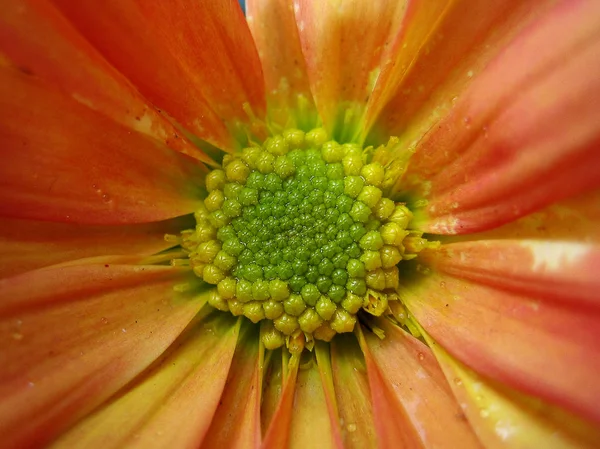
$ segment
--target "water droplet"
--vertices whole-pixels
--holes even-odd
[[[347,429],[348,432],[354,432],[358,429],[357,428],[356,424],[352,423],[350,424],[348,424]]]
[[[467,129],[470,128],[471,124],[471,117],[467,116],[465,116],[463,120],[464,124]]]
[[[474,74],[475,73],[471,70],[470,69],[467,73],[467,75],[470,79]]]
[[[480,416],[485,419],[485,418],[489,417],[489,412],[488,410],[484,408],[485,409],[480,409]]]
[[[423,361],[425,357],[423,353],[419,352],[418,355],[418,359],[421,361]]]
[[[128,331],[124,328],[122,328],[122,332],[125,333]]]
[[[106,193],[102,194],[102,201],[106,203],[109,203],[111,201],[111,197],[107,194]]]
[[[31,388],[35,386],[35,383],[31,381],[29,381],[28,384],[29,387]]]
[[[462,384],[462,380],[460,378],[456,377],[455,379],[454,377],[454,384],[457,386],[461,386]]]
[[[109,321],[106,317],[102,317],[101,320],[102,324],[106,324],[105,325],[109,323]]]
[[[439,285],[440,285],[441,288],[445,288],[446,286],[446,285],[445,281],[441,281]]]
[[[19,341],[23,339],[23,334],[19,332],[13,332],[12,334],[12,338],[17,341]]]

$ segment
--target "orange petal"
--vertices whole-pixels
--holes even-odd
[[[306,67],[300,44],[292,3],[287,0],[250,0],[245,3],[248,23],[256,44],[262,64],[265,80],[269,120],[284,128],[289,127],[297,127],[305,130],[309,130],[317,126],[317,116],[306,71]]]
[[[432,347],[436,357],[449,380],[455,394],[479,438],[486,448],[523,448],[540,447],[552,449],[579,448],[597,448],[600,443],[600,431],[568,414],[537,399],[527,397],[514,391],[497,385],[479,376],[454,359],[426,335]]]
[[[58,440],[56,447],[106,447],[119,448],[124,447],[147,448],[182,447],[198,447],[207,431],[221,396],[236,344],[239,327],[231,316],[220,314],[202,320],[197,319],[158,361],[115,398],[83,420]]]
[[[448,116],[419,143],[401,188],[411,190],[418,196],[428,198],[427,213],[415,223],[427,232],[455,234],[479,231],[503,224],[563,198],[597,187],[600,176],[600,154],[596,150],[600,137],[600,125],[596,105],[600,100],[600,83],[594,74],[600,70],[600,48],[597,30],[600,25],[600,11],[597,2],[564,2],[524,31],[478,76]],[[546,43],[561,35],[560,43],[549,49]]]
[[[358,449],[372,447],[377,447],[377,434],[374,422],[368,378],[364,358],[354,336],[339,335],[331,342],[331,364],[334,384],[337,409],[344,447],[350,449],[354,448]]]
[[[282,350],[282,369],[283,373],[277,371],[282,377],[281,386],[281,390],[278,396],[278,402],[275,410],[269,418],[267,430],[263,441],[262,448],[267,449],[273,449],[287,447],[290,442],[290,428],[292,417],[294,413],[294,404],[296,381],[298,373],[299,361],[299,355],[294,355],[290,357],[288,366],[288,358]]]
[[[401,136],[406,145],[418,140],[439,121],[487,63],[532,19],[541,15],[547,8],[548,1],[537,1],[534,7],[529,3],[516,0],[490,3],[465,0],[449,0],[432,2],[425,0],[410,1],[399,33],[395,35],[389,49],[383,56],[382,70],[369,101],[366,126],[367,130],[375,123],[370,141],[380,142],[390,135]]]
[[[600,244],[600,199],[600,190],[595,190],[552,204],[539,211],[525,216],[515,221],[494,229],[484,232],[459,236],[450,236],[442,237],[443,242],[449,242],[494,239],[528,239],[570,241],[577,241]]]
[[[416,428],[411,425],[407,413],[395,396],[392,386],[384,378],[366,343],[362,330],[357,326],[357,333],[360,345],[365,359],[369,382],[375,426],[380,447],[387,448],[401,447],[420,448],[425,448]]]
[[[55,0],[56,4],[75,26],[102,54],[114,66],[132,81],[143,95],[196,135],[223,149],[230,149],[236,146],[229,132],[236,132],[239,124],[249,125],[250,119],[243,109],[244,103],[248,103],[255,115],[262,117],[264,113],[264,90],[260,62],[245,19],[237,0],[216,0],[202,3],[177,0],[168,2],[123,2],[119,0],[106,1],[100,4],[92,0],[86,1]]]
[[[197,184],[202,182],[202,173],[196,161],[161,145],[153,139],[117,124],[103,115],[56,91],[40,80],[9,68],[0,68],[0,141],[3,163],[0,167],[0,215],[8,217],[70,222],[85,224],[111,224],[159,221],[192,212],[199,205],[201,191]]]
[[[481,446],[465,418],[459,405],[456,401],[431,351],[421,342],[386,320],[380,320],[376,323],[386,333],[383,340],[371,333],[365,333],[367,352],[396,400],[404,409],[409,425],[415,429],[423,446],[427,448],[446,447],[477,448]]]
[[[209,158],[195,147],[150,105],[146,101],[129,82],[98,53],[51,4],[44,0],[9,0],[4,2],[0,17],[0,51],[24,72],[35,74],[69,96],[125,126],[136,131],[149,135],[171,148],[201,160],[211,162]]]
[[[574,309],[591,307],[600,310],[600,299],[597,294],[600,289],[600,246],[573,241],[515,240],[479,240],[472,242],[463,242],[444,245],[441,250],[423,252],[419,259],[427,265],[450,275],[495,288],[506,290],[531,297],[564,302],[564,306]]]
[[[0,278],[11,276],[35,269],[71,260],[104,255],[123,255],[128,254],[151,255],[173,246],[163,238],[166,233],[177,234],[183,229],[194,227],[188,216],[156,223],[116,226],[88,226],[76,224],[6,219],[0,219]]]
[[[245,321],[239,337],[237,346],[226,382],[225,387],[209,429],[201,446],[208,449],[219,447],[241,449],[259,448],[261,440],[260,412],[262,381],[263,348],[259,349],[259,336],[255,328]]]
[[[479,373],[525,393],[558,405],[600,423],[600,412],[597,406],[597,399],[600,395],[600,385],[597,374],[600,370],[600,352],[597,343],[600,338],[600,311],[579,306],[577,302],[562,303],[542,297],[533,298],[514,292],[496,289],[443,274],[433,273],[428,269],[411,283],[402,288],[402,298],[409,310],[426,331],[460,361]]]
[[[314,359],[303,366],[298,373],[293,410],[289,434],[289,449],[303,449],[318,444],[319,448],[343,449],[337,427],[333,425],[321,376]]]
[[[145,266],[92,264],[39,270],[0,281],[0,327],[2,346],[0,353],[0,398],[0,430],[6,447],[38,447],[44,445],[125,385],[155,360],[181,332],[205,302],[203,295],[176,294],[173,285],[185,281],[181,271],[166,266]]]
[[[335,140],[348,141],[357,139],[360,133],[365,107],[378,74],[381,58],[390,37],[397,33],[405,10],[405,3],[392,0],[384,0],[365,2],[360,0],[344,1],[326,1],[318,2],[301,0],[294,3],[299,34],[312,90],[318,110],[326,128]]]

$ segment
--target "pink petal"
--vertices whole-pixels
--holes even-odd
[[[282,367],[281,378],[281,389],[278,395],[278,401],[275,409],[268,420],[263,418],[264,422],[268,426],[263,441],[262,448],[267,449],[272,449],[286,447],[290,444],[290,427],[294,410],[294,403],[297,375],[298,377],[299,358],[297,354],[289,358],[289,366],[287,357],[283,355],[281,363]]]
[[[430,273],[421,275],[402,289],[402,297],[409,310],[432,338],[438,342],[460,361],[479,373],[525,393],[555,404],[596,422],[600,422],[600,415],[596,398],[600,397],[600,385],[597,374],[600,369],[600,355],[597,342],[600,337],[599,310],[579,306],[577,299],[566,304],[543,296],[535,297],[498,289],[442,274]],[[529,269],[525,260],[524,270]]]
[[[411,425],[407,425],[410,421],[406,411],[395,397],[392,386],[386,381],[366,345],[362,329],[358,328],[358,337],[364,356],[368,375],[373,414],[379,447],[389,448],[398,447],[424,448],[423,443],[416,429]]]
[[[318,442],[319,447],[324,449],[331,448],[343,449],[336,423],[332,422],[320,373],[316,363],[314,359],[308,361],[306,366],[302,367],[298,373],[293,410],[289,434],[289,449],[303,449],[311,446]]]
[[[377,434],[373,416],[370,390],[364,358],[354,337],[340,335],[331,342],[331,362],[337,409],[344,447],[348,449],[354,448],[377,447]]]
[[[88,226],[76,224],[8,219],[0,219],[0,278],[7,277],[62,262],[95,256],[136,254],[141,255],[152,255],[173,246],[163,238],[166,233],[177,234],[183,229],[194,226],[187,217],[154,223],[116,226]]]
[[[472,242],[463,242],[444,245],[440,251],[430,251],[423,253],[420,259],[431,267],[455,277],[469,280],[483,285],[549,301],[554,300],[563,302],[563,305],[572,309],[587,308],[600,309],[600,299],[597,294],[600,289],[600,245],[583,243],[574,241],[549,241],[533,240],[480,240]]]
[[[94,49],[52,5],[44,0],[9,0],[4,2],[0,17],[0,50],[23,71],[34,74],[76,100],[116,121],[128,128],[151,136],[169,147],[198,159],[209,162],[209,158],[194,146],[150,105],[124,77],[104,60],[102,56]]]
[[[39,270],[0,281],[0,327],[2,346],[0,353],[0,398],[0,432],[3,436],[3,443],[9,447],[37,447],[42,446],[124,386],[156,359],[182,331],[206,300],[202,295],[176,294],[172,287],[186,280],[181,271],[165,266],[147,266],[92,264]]]
[[[600,16],[597,2],[563,2],[519,35],[475,80],[449,115],[417,145],[416,152],[401,187],[429,200],[425,216],[416,221],[422,230],[438,233],[462,233],[479,231],[503,224],[556,201],[598,186],[600,161],[596,150],[600,137],[600,125],[596,105],[600,100],[600,84],[594,74],[600,70],[600,49],[597,32]],[[546,42],[557,40],[550,50]]]
[[[372,359],[387,386],[393,393],[393,397],[403,409],[407,419],[406,424],[415,429],[423,447],[430,448],[454,447],[469,448],[480,448],[481,445],[467,422],[446,381],[435,358],[427,346],[386,320],[379,320],[378,324],[385,333],[383,341],[370,332],[365,335],[367,355]]]
[[[261,59],[265,80],[269,120],[282,127],[297,127],[307,130],[314,128],[317,123],[317,116],[308,80],[304,58],[300,44],[292,3],[287,0],[247,0],[246,5],[247,20]]]
[[[507,0],[500,2],[491,2],[463,0],[441,1],[414,0],[410,2],[399,33],[393,36],[393,43],[384,57],[383,67],[369,102],[366,130],[374,124],[369,141],[385,141],[389,135],[400,136],[407,147],[413,145],[439,121],[487,63],[531,20],[542,15],[548,8],[549,1],[525,2],[518,0]]]
[[[70,448],[75,446],[86,447],[141,448],[198,447],[202,441],[217,407],[225,383],[237,340],[239,327],[230,316],[220,314],[204,320],[197,319],[159,360],[116,397],[82,421],[58,440],[58,447]]]
[[[80,1],[56,0],[54,2],[75,26],[102,54],[114,66],[132,81],[142,94],[196,135],[221,148],[230,149],[238,145],[232,140],[231,132],[244,132],[238,128],[239,123],[249,124],[250,120],[242,107],[247,102],[257,117],[264,116],[264,90],[260,62],[244,16],[236,0],[217,0],[206,2],[194,2],[175,0],[168,3],[139,1],[125,2],[118,0],[105,1],[101,4],[93,0]],[[245,135],[235,137],[246,139]]]
[[[51,88],[41,80],[9,68],[2,68],[0,72],[0,143],[3,162],[0,168],[0,216],[88,224],[113,224],[158,221],[189,213],[195,210],[201,200],[200,185],[203,173],[195,160],[167,148],[147,136],[130,130]]]
[[[583,422],[559,409],[537,399],[528,397],[508,389],[479,376],[454,359],[430,338],[426,336],[432,347],[436,357],[447,377],[460,404],[479,438],[486,448],[528,448],[537,447],[561,449],[566,448],[597,448],[600,441],[600,431],[592,426]]]
[[[341,141],[348,141],[358,138],[366,104],[373,87],[374,80],[377,76],[382,55],[391,36],[397,33],[405,10],[404,3],[391,0],[383,0],[367,2],[357,0],[338,2],[298,0],[294,5],[300,39],[312,90],[318,110],[326,128],[333,137]]]
[[[246,326],[241,330],[237,347],[232,359],[231,367],[226,381],[224,390],[209,429],[206,434],[201,447],[209,449],[217,447],[241,449],[259,448],[261,442],[260,413],[262,382],[262,376],[263,354],[259,353],[259,335],[249,323],[245,322]]]

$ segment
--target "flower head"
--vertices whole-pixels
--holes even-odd
[[[599,6],[594,2],[484,2],[248,0],[246,17],[235,0],[148,2],[128,1],[8,0],[0,12],[0,183],[0,332],[0,429],[7,447],[409,447],[597,447],[599,443],[599,280],[600,81]]]

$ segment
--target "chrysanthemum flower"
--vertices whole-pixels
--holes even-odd
[[[247,19],[235,0],[80,0],[5,0],[0,11],[0,250],[0,276],[0,438],[2,447],[240,447],[359,448],[600,447],[600,398],[600,2],[592,1],[248,0]]]

